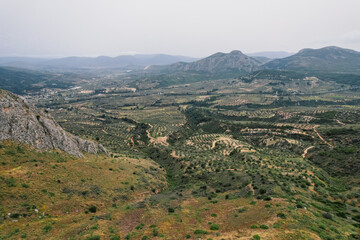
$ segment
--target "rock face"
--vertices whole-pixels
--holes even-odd
[[[79,157],[83,156],[81,152],[98,153],[102,152],[108,154],[106,149],[101,145],[72,135],[63,130],[59,124],[48,114],[40,110],[20,97],[16,95],[0,89],[0,141],[6,140],[10,140],[25,144],[27,144],[39,149],[49,150],[50,149],[59,149],[71,154]]]
[[[241,51],[235,50],[229,53],[217,53],[203,59],[191,63],[187,63],[181,62],[173,64],[169,66],[170,70],[175,71],[185,71],[208,72],[213,73],[218,72],[237,71],[247,73],[254,71],[259,69],[261,62],[255,59],[244,54]]]

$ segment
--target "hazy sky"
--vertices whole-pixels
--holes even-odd
[[[105,55],[114,56],[126,53],[162,53],[203,57],[219,51],[226,52],[237,49],[247,53],[252,52],[281,50],[295,52],[304,47],[316,48],[332,45],[360,50],[360,0],[355,0],[0,0],[0,56],[90,56]]]

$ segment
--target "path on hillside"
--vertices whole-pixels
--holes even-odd
[[[303,158],[307,157],[306,156],[306,155],[310,149],[314,148],[314,146],[311,146],[305,149],[303,154],[302,155]]]
[[[341,125],[345,126],[346,124],[337,119],[336,118],[336,122]]]
[[[314,131],[321,140],[331,148],[333,148],[333,146],[328,142],[320,135],[316,129],[316,125],[313,129]]]

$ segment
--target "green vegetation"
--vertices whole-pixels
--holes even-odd
[[[211,224],[210,226],[210,230],[214,230],[213,231],[221,229],[219,228],[221,227],[217,224]]]
[[[1,191],[0,220],[0,239],[13,239],[49,236],[59,239],[188,239],[200,237],[206,239],[236,238],[253,239],[303,239],[359,239],[360,216],[359,212],[360,156],[360,95],[357,89],[356,76],[345,75],[342,79],[336,74],[263,70],[245,76],[238,73],[213,75],[197,73],[148,75],[137,72],[94,76],[93,80],[78,81],[79,89],[57,89],[54,94],[33,96],[38,106],[48,110],[65,130],[81,137],[102,143],[110,152],[110,157],[87,154],[84,158],[76,158],[57,151],[43,152],[10,142],[2,142],[0,146],[0,187]]]

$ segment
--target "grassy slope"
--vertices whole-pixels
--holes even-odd
[[[344,221],[337,217],[330,220],[323,218],[320,211],[305,203],[309,200],[300,201],[308,210],[297,208],[298,202],[281,198],[274,198],[270,201],[257,200],[251,194],[247,197],[237,198],[225,197],[233,192],[221,193],[211,200],[204,197],[194,197],[189,190],[184,190],[181,195],[166,191],[158,192],[166,187],[163,170],[150,160],[120,157],[112,158],[101,156],[88,155],[84,158],[76,158],[60,152],[42,152],[7,142],[2,144],[0,149],[1,209],[0,239],[87,239],[98,236],[102,239],[115,239],[115,235],[128,239],[143,239],[144,235],[151,239],[195,239],[204,235],[206,239],[249,239],[257,233],[264,239],[320,239],[314,232],[318,232],[330,236],[345,236],[355,230],[349,225],[343,225]],[[96,213],[89,212],[89,206],[97,206]],[[212,224],[218,224],[221,229],[211,230]],[[278,213],[285,213],[286,219],[279,217]],[[261,229],[260,225],[266,225],[269,229]],[[153,191],[159,194],[152,194]]]
[[[0,209],[2,217],[0,228],[0,239],[16,239],[25,234],[31,239],[62,239],[89,234],[92,225],[96,225],[96,220],[89,220],[95,217],[100,219],[96,233],[110,235],[109,229],[113,227],[116,234],[120,233],[113,218],[118,215],[127,204],[139,202],[154,191],[158,191],[166,186],[164,179],[164,172],[153,161],[142,159],[133,159],[121,157],[115,158],[109,158],[105,156],[88,155],[84,158],[76,158],[60,152],[39,152],[23,146],[19,146],[9,143],[2,143],[0,150],[0,173],[1,205]],[[96,213],[87,213],[90,206],[97,206]],[[18,233],[12,235],[13,230]]]

